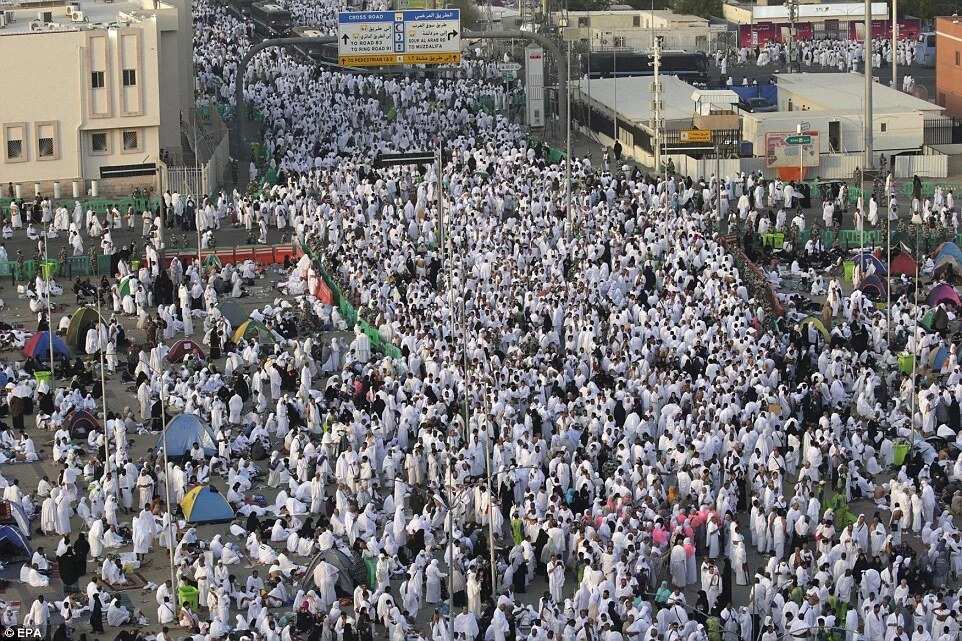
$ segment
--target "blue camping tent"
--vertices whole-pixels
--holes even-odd
[[[4,519],[0,523],[16,525],[19,529],[21,533],[30,539],[30,520],[21,506],[17,503],[9,501],[0,501],[5,507],[5,511],[9,512],[9,519]]]
[[[235,515],[234,510],[222,495],[213,487],[204,485],[195,487],[187,492],[181,502],[181,507],[187,522],[196,524],[224,522],[231,520]]]
[[[26,343],[22,351],[25,356],[41,359],[49,358],[50,346],[50,332],[46,331],[42,331],[34,334]],[[70,352],[67,346],[60,337],[53,335],[53,350],[56,356],[63,358],[70,358]]]
[[[0,526],[0,557],[5,558],[32,558],[33,552],[28,540],[18,527],[11,525]]]
[[[192,414],[180,414],[168,423],[167,427],[157,440],[156,449],[162,452],[166,440],[167,453],[168,457],[183,457],[188,455],[195,442],[199,444],[207,456],[214,456],[217,452],[217,448],[213,433],[206,423],[199,416]]]

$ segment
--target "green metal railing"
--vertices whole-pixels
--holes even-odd
[[[400,359],[402,355],[400,349],[384,338],[376,328],[360,318],[357,311],[336,281],[321,265],[319,257],[309,247],[303,247],[304,252],[311,259],[325,284],[331,292],[334,305],[350,328],[359,327],[364,334],[368,336],[372,349],[394,359]]]

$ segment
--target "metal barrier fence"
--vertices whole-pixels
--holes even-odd
[[[320,257],[311,248],[302,246],[302,250],[311,260],[315,269],[321,277],[331,294],[332,304],[336,307],[350,328],[359,327],[368,338],[372,349],[394,359],[402,358],[401,350],[385,339],[376,328],[359,317],[357,311],[331,275],[327,273],[322,266]]]

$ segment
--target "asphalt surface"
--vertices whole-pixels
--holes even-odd
[[[8,480],[18,479],[25,491],[34,492],[42,475],[55,478],[59,469],[49,461],[52,443],[50,433],[41,431],[28,418],[27,431],[40,450],[41,462],[27,464],[3,465],[0,471]],[[2,575],[13,580],[0,599],[22,602],[21,617],[39,593],[58,600],[63,598],[63,585],[54,577],[49,588],[35,589],[16,581],[18,574],[17,566],[9,566]],[[137,583],[161,583],[171,575],[167,552],[155,543],[144,564],[135,574]],[[251,290],[251,297],[239,300],[240,304],[248,311],[273,301],[279,294],[275,286],[284,276],[277,270],[267,270]],[[27,307],[26,300],[5,284],[0,294],[5,300],[4,319],[13,324],[21,324],[28,329],[35,328],[36,320]],[[119,377],[107,375],[106,398],[108,412],[138,407],[134,388],[122,382]],[[156,606],[154,590],[137,588],[123,591],[121,596],[129,605],[144,612],[151,623],[142,629],[147,632],[158,632],[160,627],[156,622]],[[157,434],[130,432],[129,450],[134,461],[143,456],[157,441]],[[538,576],[526,593],[515,595],[520,603],[535,604],[548,587],[543,577]],[[60,537],[44,536],[35,530],[31,542],[35,549],[42,545],[49,559],[53,557]],[[67,283],[62,283],[68,292],[54,299],[58,309],[54,316],[55,322],[74,309],[75,305]],[[217,533],[242,545],[243,541],[229,534],[227,525],[198,526],[198,537],[207,540]],[[430,637],[429,623],[434,611],[430,606],[420,610],[416,627]],[[143,333],[135,327],[134,319],[121,318],[128,335],[134,343],[143,341]],[[747,605],[750,587],[734,585],[733,600],[736,605]],[[232,566],[231,570],[242,586],[253,567],[245,562],[238,566]],[[768,560],[758,555],[750,545],[748,562],[752,572]],[[875,509],[874,505],[863,502],[853,505],[852,510],[871,516]],[[222,232],[224,238],[219,244],[224,246],[243,231],[225,228]],[[100,563],[88,563],[88,575],[79,582],[82,589],[93,573],[99,573]],[[272,501],[277,492],[265,486],[252,490]],[[17,351],[0,352],[1,360],[22,360]],[[85,527],[77,516],[72,519],[73,537]],[[214,477],[213,484],[226,494],[226,479]],[[687,591],[689,602],[693,604],[699,586],[693,584]],[[89,632],[89,626],[84,619],[74,625],[77,632]],[[126,231],[116,236],[120,241],[137,239],[137,235]],[[19,237],[7,247],[31,246],[29,242]],[[569,578],[565,593],[569,597],[575,589],[574,576]],[[195,323],[195,340],[201,340],[201,323]],[[99,364],[92,362],[89,367],[94,374],[99,374]],[[740,515],[743,531],[747,531],[747,515]],[[177,629],[172,636],[179,638],[183,632]],[[307,563],[308,559],[294,558],[301,563]],[[282,614],[290,609],[279,609],[276,614]],[[122,515],[121,519],[128,519],[133,515]],[[267,568],[259,567],[262,575]],[[215,364],[222,368],[223,360]],[[107,630],[111,637],[116,631]]]
[[[58,470],[50,461],[51,435],[38,429],[28,420],[28,433],[34,440],[44,461],[30,464],[3,465],[0,471],[8,480],[17,478],[24,489],[32,493],[43,474],[54,479]],[[53,579],[49,588],[35,589],[15,581],[18,574],[16,566],[9,566],[2,575],[12,582],[0,596],[4,601],[21,601],[21,618],[39,593],[59,600],[63,595],[63,587],[59,579]],[[37,322],[26,302],[6,280],[0,283],[0,295],[6,304],[1,315],[6,322],[33,330]],[[275,270],[267,270],[252,289],[251,296],[238,301],[248,311],[273,301],[277,295],[276,284],[283,276]],[[136,575],[145,582],[160,583],[171,576],[167,552],[155,543],[151,553]],[[137,407],[135,391],[116,376],[107,376],[106,399],[109,411],[119,411],[126,407]],[[121,593],[131,606],[143,610],[151,623],[144,628],[144,632],[157,632],[154,590],[132,589]],[[145,455],[148,449],[155,445],[158,436],[147,433],[131,433],[129,450],[134,460]],[[226,226],[217,233],[217,248],[246,244],[247,230]],[[139,216],[133,230],[125,228],[113,232],[115,244],[118,248],[131,243],[142,245]],[[19,232],[15,238],[4,243],[12,259],[20,249],[29,259],[37,246]],[[772,76],[772,67],[762,68],[751,64],[730,68],[733,76],[763,79]],[[68,282],[60,281],[66,292],[54,300],[58,309],[54,315],[54,322],[76,306]],[[196,250],[196,233],[170,229],[167,234],[168,243]],[[527,592],[516,596],[521,603],[534,604],[547,588],[547,582],[539,575]],[[52,560],[60,537],[47,537],[34,531],[31,542],[35,549],[41,546]],[[576,137],[574,152],[579,155],[590,150],[597,167],[602,154],[601,147],[592,141]],[[934,70],[913,66],[912,73],[921,84],[934,86]],[[209,540],[214,534],[227,534],[226,525],[198,526],[198,537]],[[429,622],[434,610],[426,606],[419,614],[416,627],[429,636]],[[134,343],[143,340],[143,333],[136,328],[133,319],[122,318],[122,322]],[[747,604],[749,587],[734,585],[733,600],[736,605]],[[247,563],[230,568],[242,586],[253,568]],[[50,241],[49,255],[56,256],[66,244],[66,234]],[[749,546],[749,567],[754,570],[767,561]],[[871,516],[876,507],[866,501],[851,506],[853,511]],[[93,573],[99,573],[99,564],[88,563],[88,575],[79,582],[82,588]],[[263,486],[254,490],[272,501],[277,491]],[[0,352],[1,360],[22,360],[19,352]],[[814,208],[807,212],[808,221],[820,221],[820,209]],[[74,516],[72,523],[74,537],[83,527],[82,521]],[[277,230],[270,230],[270,243],[279,243],[282,237]],[[76,632],[90,632],[85,619],[75,625]],[[214,478],[213,485],[226,492],[225,479]],[[574,579],[570,577],[564,594],[571,595],[575,586]],[[691,603],[699,586],[689,586],[688,595]],[[905,540],[918,544],[914,535],[906,533]],[[740,516],[744,532],[747,527],[747,515]],[[200,340],[200,324],[196,323],[195,339]],[[94,240],[84,237],[87,251]],[[882,81],[886,83],[888,71],[882,70]],[[242,542],[228,534],[224,539]],[[99,374],[99,368],[92,362],[92,369]],[[181,637],[182,630],[172,636]]]

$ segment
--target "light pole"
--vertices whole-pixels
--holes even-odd
[[[891,17],[891,53],[892,79],[891,86],[897,90],[897,56],[898,33],[899,27],[897,19],[897,0],[892,0]]]
[[[176,536],[176,526],[171,514],[170,485],[170,480],[171,476],[166,438],[168,424],[166,410],[166,402],[164,396],[164,392],[166,386],[161,375],[161,388],[160,397],[162,420],[162,425],[163,453],[165,473],[165,503],[168,525],[168,545],[170,572],[170,577],[172,588],[176,593],[177,587],[174,569],[174,539]]]
[[[798,9],[799,5],[798,0],[787,0],[785,4],[788,13],[788,17],[790,25],[790,39],[788,53],[788,66],[789,72],[793,71],[795,67],[794,63],[798,53],[797,42],[798,37],[797,27]]]
[[[569,233],[572,237],[574,233],[573,227],[571,193],[571,164],[572,160],[571,153],[571,84],[570,80],[571,42],[569,39],[567,45],[567,72],[569,75],[566,85],[566,97],[567,107],[566,112],[567,116],[566,129],[566,151],[565,174],[566,210],[566,218],[568,223]]]
[[[872,65],[873,52],[872,41],[872,0],[864,0],[864,32],[863,36],[864,78],[865,86],[863,124],[864,151],[863,170],[863,178],[874,168],[873,157],[873,131],[872,114],[873,110],[872,99],[873,84]]]
[[[49,257],[48,250],[50,226],[48,222],[45,228],[43,248],[44,246],[44,262],[41,268],[44,272],[46,287],[46,294],[48,329],[48,339],[50,364],[51,384],[55,379],[54,348],[54,337],[51,296],[52,297],[50,276],[52,270],[49,265]],[[51,207],[54,205],[52,201]]]
[[[105,472],[110,472],[109,434],[109,430],[107,424],[107,407],[105,377],[104,350],[104,345],[99,345],[98,351],[99,355],[101,382],[102,406],[104,434],[105,466]],[[97,305],[96,309],[98,320],[97,333],[98,331],[98,343],[101,343],[102,333],[103,330],[105,334],[105,325],[101,311],[101,302],[102,290],[98,284],[96,297]]]
[[[661,136],[661,108],[662,104],[660,74],[661,52],[662,38],[660,36],[656,38],[652,54],[653,62],[654,79],[652,87],[653,91],[653,107],[652,111],[654,116],[653,131],[654,129],[654,170],[656,174],[661,173],[661,149],[662,145]]]
[[[887,263],[886,280],[886,321],[887,344],[891,347],[891,236],[892,208],[891,197],[890,195],[889,210],[886,216],[887,220],[886,241]]]
[[[799,168],[799,187],[803,179],[803,145],[801,141],[801,137],[803,133],[803,129],[801,123],[796,124],[796,134],[799,138],[799,142],[797,146],[798,150]]]
[[[613,144],[618,140],[618,105],[617,82],[618,77],[617,66],[617,41],[612,31],[613,57],[613,102],[614,106],[613,111],[613,135],[614,139]]]

